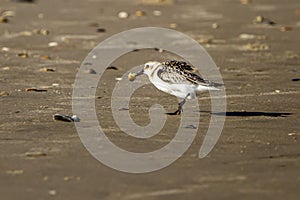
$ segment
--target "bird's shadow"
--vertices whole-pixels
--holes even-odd
[[[231,112],[210,112],[211,114],[216,115],[226,116],[235,117],[255,117],[259,116],[274,117],[286,117],[293,114],[294,113],[286,112],[269,112],[251,111],[233,111]],[[209,111],[205,111],[203,112],[207,112]]]
[[[179,112],[176,111],[174,112],[168,112],[164,114],[168,115],[172,115],[170,116],[175,115],[181,115],[177,113]]]
[[[240,111],[222,112],[215,112],[205,111],[201,111],[199,112],[205,113],[209,113],[215,115],[223,116],[236,117],[256,117],[260,116],[271,117],[286,117],[293,114],[294,113],[286,112],[269,112],[251,111]],[[178,113],[174,112],[169,112],[164,114],[168,115],[178,115]]]

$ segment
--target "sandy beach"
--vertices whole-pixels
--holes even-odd
[[[133,0],[111,1],[107,0],[31,1],[27,2],[7,0],[1,0],[0,5],[0,200],[29,199],[107,199],[142,200],[163,199],[273,199],[300,199],[300,173],[300,48],[300,2],[296,0],[283,1],[277,0],[229,0],[225,1],[191,0]],[[201,118],[198,133],[193,143],[183,156],[171,165],[158,171],[142,174],[133,174],[121,172],[107,167],[93,157],[82,144],[73,122],[53,121],[53,115],[59,113],[72,116],[72,93],[76,75],[83,61],[95,46],[116,33],[139,27],[159,27],[168,28],[184,33],[199,42],[210,55],[218,67],[226,88],[227,102],[226,120],[220,139],[207,157],[199,160],[198,153],[207,129],[210,116],[210,101],[208,92],[199,96]],[[158,136],[145,140],[128,137],[117,126],[111,114],[110,96],[117,81],[130,67],[154,58],[173,57],[166,52],[161,53],[154,49],[133,52],[115,61],[103,74],[97,89],[95,104],[97,116],[105,133],[112,142],[128,151],[139,152],[147,152],[164,147],[174,136],[180,120],[180,116],[168,116],[164,129]],[[138,90],[129,107],[132,118],[140,125],[144,126],[149,123],[148,110],[155,102],[163,105],[168,112],[175,111],[177,103],[176,98],[160,91],[150,84],[143,89]]]

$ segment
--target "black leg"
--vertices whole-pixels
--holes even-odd
[[[185,104],[186,100],[188,97],[189,95],[190,97],[190,93],[188,93],[184,99],[178,104],[178,109],[173,113],[171,114],[176,115],[180,115],[183,111],[183,105]]]

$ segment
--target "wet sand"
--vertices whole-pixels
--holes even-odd
[[[300,131],[299,127],[300,121],[299,87],[300,69],[299,33],[300,27],[300,3],[296,0],[290,0],[287,4],[277,0],[250,1],[247,5],[237,0],[221,1],[175,1],[170,0],[102,1],[93,0],[85,1],[44,1],[40,0],[33,3],[19,3],[6,0],[0,2],[0,11],[7,20],[0,23],[0,121],[0,199],[192,199],[300,199],[300,155],[299,151]],[[225,125],[220,139],[211,153],[205,159],[198,159],[197,155],[207,129],[209,117],[210,103],[207,92],[199,97],[201,115],[200,128],[194,142],[184,155],[170,166],[159,171],[146,174],[129,174],[116,171],[105,166],[91,156],[82,144],[73,123],[53,121],[52,116],[57,113],[72,115],[72,92],[76,74],[81,63],[90,51],[100,42],[116,33],[130,29],[145,26],[172,28],[184,33],[199,41],[206,49],[215,61],[222,75],[227,95],[227,113]],[[151,50],[132,53],[126,57],[115,62],[116,70],[107,70],[98,86],[96,104],[97,114],[109,138],[121,147],[131,151],[142,152],[150,151],[166,145],[174,136],[179,117],[175,116],[169,117],[162,134],[147,141],[141,141],[127,137],[117,128],[110,113],[110,93],[116,81],[130,66],[159,53]],[[152,86],[147,86],[145,90],[138,90],[130,108],[133,119],[143,126],[150,122],[146,111],[154,103],[159,102],[169,111],[176,109],[176,98],[158,91]],[[252,22],[258,16],[263,16],[274,21],[275,25]],[[118,17],[119,10],[129,12],[129,17],[123,20]],[[25,91],[29,88],[36,88],[46,90],[41,92]],[[138,10],[146,12],[144,16],[135,16]],[[161,16],[152,15],[154,10],[161,10]]]

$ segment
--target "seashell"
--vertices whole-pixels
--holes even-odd
[[[136,12],[136,16],[138,17],[145,16],[147,14],[143,11],[139,10],[137,11]]]
[[[213,29],[217,29],[221,26],[217,23],[213,23],[212,26]]]
[[[57,194],[56,190],[49,190],[48,193],[50,196],[55,196]]]
[[[253,21],[253,23],[258,24],[262,24],[273,25],[277,24],[275,22],[269,19],[262,16],[256,16],[256,17]]]
[[[27,53],[18,53],[17,56],[23,58],[28,58],[29,56],[29,54]]]
[[[40,57],[42,60],[50,60],[51,58],[51,57],[47,55],[44,55]]]
[[[114,66],[110,66],[105,69],[109,70],[118,70],[118,68]]]
[[[129,14],[127,13],[128,12],[122,11],[118,13],[118,17],[122,19],[125,19],[129,17]]]
[[[135,73],[131,73],[131,71],[128,75],[128,80],[130,81],[134,81],[136,78],[137,74]]]
[[[9,19],[8,21],[8,18],[1,16],[0,17],[0,23],[8,23]]]
[[[60,114],[57,114],[53,115],[53,120],[57,121],[70,122],[78,122],[81,120],[75,115],[71,116],[73,117],[66,115]]]
[[[25,89],[25,91],[30,92],[47,92],[47,90],[45,89],[29,88]]]
[[[98,28],[97,27],[96,32],[101,33],[107,32],[106,31],[106,29],[104,28]]]
[[[169,27],[174,29],[177,28],[177,24],[175,23],[171,23],[169,26]]]
[[[154,16],[161,16],[162,14],[163,13],[159,10],[154,10],[153,13]]]
[[[53,47],[58,46],[58,43],[56,42],[49,42],[48,45],[49,47]]]
[[[48,155],[44,152],[38,151],[30,151],[32,152],[27,152],[24,154],[28,157],[37,157],[46,156]]]
[[[89,69],[85,71],[86,73],[91,74],[97,74],[97,72],[93,69]]]
[[[289,26],[282,26],[281,28],[280,26],[280,31],[283,32],[292,31],[293,29],[293,27]]]
[[[9,93],[4,91],[1,92],[0,90],[0,97],[3,96],[9,96]]]
[[[42,68],[38,71],[45,72],[55,72],[55,69],[53,68],[49,68],[46,67]]]

